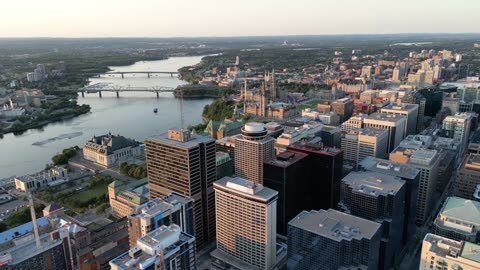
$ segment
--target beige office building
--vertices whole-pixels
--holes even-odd
[[[358,115],[360,116],[353,116],[351,117],[346,121],[341,124],[341,130],[344,131],[348,132],[354,129],[362,128],[363,126],[363,122],[364,116],[362,115]]]
[[[455,195],[466,199],[473,200],[475,191],[477,187],[480,183],[480,154],[471,153],[466,156],[463,161],[457,172],[457,177],[455,183]]]
[[[392,151],[396,147],[400,144],[404,137],[405,128],[406,122],[406,117],[401,115],[390,114],[382,113],[373,113],[363,119],[363,128],[371,128],[388,129],[388,152]]]
[[[468,113],[458,113],[452,116],[448,116],[443,120],[442,127],[445,133],[445,137],[449,137],[454,139],[455,143],[459,146],[459,152],[462,156],[467,147],[469,138],[472,120],[472,115]]]
[[[215,140],[207,137],[193,135],[187,130],[169,130],[168,133],[150,137],[145,140],[146,148],[146,159],[149,183],[150,194],[150,198],[161,198],[173,192],[194,198],[194,206],[195,234],[197,248],[202,248],[207,244],[213,241],[215,237],[215,210],[213,184],[216,180],[216,165]]]
[[[419,106],[418,104],[398,103],[392,103],[381,109],[381,112],[384,113],[394,115],[401,115],[406,117],[405,128],[404,136],[411,135],[416,133],[417,120],[418,116]]]
[[[379,158],[387,158],[387,153],[388,133],[386,129],[373,129],[353,129],[350,131],[342,134],[341,143],[341,147],[344,152],[344,161],[349,161],[356,165],[366,157],[369,156]]]
[[[272,269],[276,262],[276,217],[278,192],[253,182],[238,177],[234,178],[228,177],[224,177],[214,183],[216,209],[217,239],[217,249],[211,253],[212,259],[213,269],[239,269],[244,270],[251,269],[255,270],[264,269]]]
[[[241,131],[242,136],[235,138],[235,157],[234,161],[235,173],[238,176],[260,184],[263,184],[263,163],[274,158],[275,154],[275,140],[267,134],[267,130],[262,123],[251,122],[245,124]]]
[[[472,243],[460,241],[456,241],[443,237],[428,233],[423,240],[420,264],[419,270],[443,269],[464,270],[476,270],[480,269],[480,246]]]

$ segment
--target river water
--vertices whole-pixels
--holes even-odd
[[[172,93],[161,93],[158,100],[155,93],[145,92],[132,93],[128,92],[121,93],[117,100],[115,93],[103,92],[101,100],[96,93],[86,94],[83,99],[80,95],[78,99],[79,104],[89,104],[92,112],[63,122],[52,123],[40,129],[29,130],[21,135],[6,134],[0,141],[0,179],[11,176],[33,173],[45,168],[46,164],[51,162],[51,157],[65,148],[77,145],[81,147],[93,136],[107,133],[118,134],[143,142],[146,137],[164,132],[170,127],[180,127],[180,105],[179,100],[174,98]],[[186,83],[175,76],[171,78],[169,74],[160,75],[148,78],[146,74],[128,74],[123,80],[119,75],[115,77],[105,76],[101,78],[92,78],[90,84],[108,84],[114,87],[148,87],[163,86],[174,87]],[[181,67],[195,64],[200,62],[202,55],[193,57],[176,57],[158,61],[142,61],[129,66],[111,67],[114,71],[176,71]],[[212,99],[186,99],[183,104],[185,125],[201,123],[201,113],[205,105],[211,103]],[[158,114],[153,113],[153,108],[158,108]]]

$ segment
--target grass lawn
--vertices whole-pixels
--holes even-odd
[[[77,193],[73,194],[70,198],[72,200],[77,200],[81,202],[85,202],[94,197],[97,197],[107,192],[107,188],[108,184],[103,184],[105,185],[99,185],[91,189],[85,189]]]
[[[296,108],[297,111],[300,112],[304,109],[309,108],[316,108],[312,105],[306,104],[300,104],[302,105],[298,105]]]
[[[317,99],[318,100],[314,100],[307,102],[307,103],[315,106],[319,104],[322,104],[329,101],[325,100]]]

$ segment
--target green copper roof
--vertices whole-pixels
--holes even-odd
[[[109,184],[109,187],[113,188],[117,188],[124,185],[124,183],[118,180],[116,180],[112,182]]]
[[[470,223],[476,224],[480,224],[480,202],[465,199],[458,197],[448,197],[445,203],[443,208],[440,213],[440,215],[454,219],[464,221]]]
[[[205,130],[208,134],[209,131],[217,131],[221,124],[221,122],[219,121],[214,120],[210,120],[210,121],[205,129]]]
[[[244,125],[243,121],[233,121],[225,119],[221,124],[218,130],[222,130],[226,132],[237,129],[243,126]]]
[[[143,178],[139,180],[128,184],[126,189],[129,190],[134,189],[141,186],[148,184],[148,177],[144,177],[146,178]]]
[[[461,257],[477,262],[480,262],[480,246],[469,242],[465,242],[463,248],[461,252]]]

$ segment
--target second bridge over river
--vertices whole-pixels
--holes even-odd
[[[152,77],[154,75],[161,74],[165,74],[169,75],[173,78],[174,75],[179,75],[179,71],[124,71],[126,72],[120,71],[111,71],[113,72],[101,73],[103,74],[91,73],[84,74],[82,75],[87,75],[91,77],[103,78],[107,77],[118,77],[114,75],[120,75],[121,78],[125,78],[125,75],[129,74],[133,74],[134,77],[136,73],[137,74],[144,74],[148,78]]]

